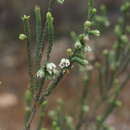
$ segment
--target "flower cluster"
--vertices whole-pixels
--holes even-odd
[[[56,65],[53,63],[49,63],[46,65],[46,69],[49,74],[52,75],[57,73]]]
[[[70,66],[70,62],[69,59],[65,58],[62,58],[60,63],[59,66],[61,69],[66,68]]]
[[[47,63],[46,66],[43,67],[43,66],[40,68],[36,74],[37,77],[39,78],[43,78],[45,75],[46,74],[49,76],[53,76],[57,74],[58,72],[57,68],[56,70],[56,65],[53,63]]]
[[[49,77],[50,76],[55,76],[58,72],[56,65],[53,63],[47,63],[45,68],[47,68],[45,69],[43,68],[45,67],[41,67],[36,74],[37,77],[39,78],[43,78],[45,75],[45,71],[46,69],[46,71]],[[62,69],[66,68],[70,66],[70,60],[66,58],[62,58],[59,64],[59,67]]]

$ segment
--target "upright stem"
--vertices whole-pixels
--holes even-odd
[[[79,118],[78,122],[76,126],[76,130],[80,130],[80,129],[82,126],[84,118],[85,110],[84,112],[83,108],[86,103],[86,100],[88,92],[88,86],[90,79],[91,75],[87,73],[88,77],[87,76],[84,80],[83,89],[80,101],[80,112],[78,118]]]
[[[93,5],[93,0],[88,0],[88,20],[92,21],[91,20],[92,13]]]
[[[41,30],[42,30],[41,18],[41,14],[40,7],[36,6],[35,9],[34,13],[35,11],[35,28],[36,34],[35,32],[36,36],[36,45],[35,60],[36,70],[37,72],[40,66],[40,62],[41,58],[40,56],[42,52],[41,51],[41,44],[40,46],[41,42],[41,35],[42,37],[41,33],[42,34]]]
[[[48,62],[50,58],[50,53],[51,53],[54,41],[54,28],[53,24],[54,18],[52,16],[51,12],[48,12],[46,16],[47,22],[47,28],[48,42],[47,55],[47,60],[46,58],[47,62]]]
[[[27,37],[27,48],[26,46],[27,50],[27,56],[28,60],[27,58],[28,64],[28,72],[30,79],[30,84],[31,82],[30,86],[32,87],[33,77],[33,70],[32,57],[31,58],[32,50],[31,52],[32,46],[32,38],[30,28],[30,16],[25,16],[22,18],[24,25],[24,31]]]

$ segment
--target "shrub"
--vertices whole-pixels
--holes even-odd
[[[41,14],[40,6],[36,6],[34,10],[35,18],[35,37],[36,41],[35,48],[35,58],[32,57],[32,34],[30,24],[30,16],[23,15],[22,19],[24,24],[24,33],[20,34],[19,37],[20,40],[26,40],[28,62],[29,86],[25,94],[26,109],[25,110],[25,119],[24,130],[30,130],[31,128],[32,122],[39,109],[39,113],[37,125],[37,130],[46,130],[43,127],[46,106],[49,102],[47,98],[51,95],[54,89],[58,86],[59,82],[63,79],[65,74],[74,67],[77,63],[79,67],[79,72],[83,74],[84,76],[82,83],[82,91],[78,107],[78,112],[75,112],[76,118],[70,115],[66,115],[62,112],[64,108],[64,104],[62,100],[58,101],[58,107],[54,110],[50,111],[49,114],[52,119],[51,129],[56,130],[110,130],[110,127],[105,122],[108,117],[113,111],[116,107],[121,106],[121,102],[118,98],[122,90],[126,85],[130,77],[130,73],[124,73],[127,69],[129,64],[130,54],[130,49],[129,40],[127,36],[130,32],[130,28],[127,22],[129,18],[130,4],[129,0],[124,0],[120,9],[122,14],[117,21],[114,31],[117,39],[112,45],[111,49],[104,49],[100,55],[102,55],[102,60],[98,61],[93,61],[91,64],[87,59],[86,53],[90,53],[92,50],[88,44],[90,39],[94,37],[99,37],[101,32],[110,25],[110,23],[106,15],[107,14],[106,7],[102,4],[100,12],[102,13],[96,16],[96,11],[93,0],[88,0],[88,16],[86,20],[83,25],[83,30],[81,34],[78,34],[74,32],[71,33],[72,38],[74,43],[73,47],[66,50],[66,57],[61,59],[58,67],[50,61],[51,53],[53,48],[54,40],[54,20],[52,8],[53,2],[57,2],[57,4],[63,4],[64,0],[60,0],[54,1],[49,0],[48,10],[46,14],[46,21],[43,27],[42,25]],[[89,86],[93,79],[93,74],[97,75],[96,76],[96,82],[90,90]],[[97,91],[96,92],[98,96],[91,101],[90,101],[93,91]],[[45,39],[49,40],[48,41],[48,45],[46,50],[45,50]],[[125,76],[124,80],[119,80],[122,74]],[[44,88],[45,82],[49,81],[47,88]],[[43,56],[46,62],[40,63]],[[45,51],[47,55],[43,55],[43,51]],[[100,31],[97,28],[101,29]],[[93,54],[95,53],[93,50]],[[90,113],[87,112],[90,111]]]

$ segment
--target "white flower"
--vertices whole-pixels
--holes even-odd
[[[47,71],[50,75],[58,73],[57,72],[56,65],[53,63],[48,63],[46,66]]]
[[[70,64],[70,63],[69,59],[65,58],[62,58],[60,62],[59,67],[63,69],[64,68],[69,66]]]
[[[37,71],[36,75],[38,78],[43,78],[45,73],[44,72],[41,68],[39,71],[38,69],[38,73]]]
[[[75,44],[74,43],[74,47],[77,49],[80,49],[82,46],[79,40],[77,40]]]
[[[92,52],[92,48],[90,46],[86,46],[85,48],[85,52]]]

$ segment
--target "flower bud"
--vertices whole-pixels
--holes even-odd
[[[65,51],[67,51],[67,56],[72,56],[73,54],[73,52],[71,48],[69,48]]]
[[[94,15],[95,15],[97,11],[96,8],[93,8],[91,13]]]
[[[19,37],[20,40],[24,40],[28,38],[27,37],[25,34],[20,34]]]
[[[121,11],[126,12],[130,9],[130,2],[126,2],[125,4],[121,6]]]
[[[88,61],[84,59],[82,59],[78,57],[76,57],[76,56],[72,58],[72,61],[75,62],[79,63],[81,65],[87,65],[88,63]]]
[[[121,37],[121,41],[124,43],[128,43],[128,37],[126,35],[122,35]]]
[[[100,31],[98,30],[93,30],[89,32],[89,34],[97,36],[100,36]]]
[[[84,29],[86,30],[92,26],[92,22],[88,21],[87,20],[84,24]]]
[[[52,16],[51,12],[47,12],[46,16],[47,20],[48,23],[53,22],[54,18]]]
[[[24,15],[22,18],[23,22],[25,20],[29,20],[30,18],[30,16]]]
[[[62,4],[64,3],[64,0],[57,0],[57,3]]]

